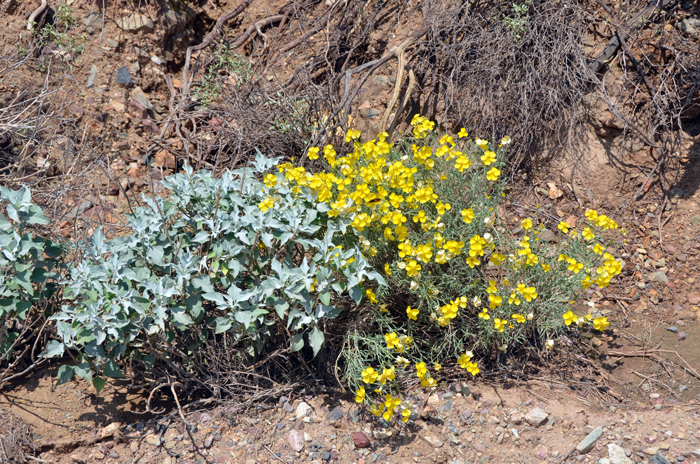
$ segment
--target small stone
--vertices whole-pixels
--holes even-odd
[[[551,231],[548,229],[544,229],[543,231],[539,233],[539,237],[542,241],[549,242],[555,242],[557,239],[556,235]]]
[[[687,337],[687,333],[685,332],[679,332],[677,335],[677,339],[678,341],[682,341],[686,339]]]
[[[649,463],[652,464],[670,464],[670,463],[666,458],[659,454],[654,455],[649,458]]]
[[[131,442],[131,443],[129,448],[132,453],[136,453],[138,450],[139,449],[138,442],[135,441]]]
[[[602,436],[603,432],[602,427],[597,427],[583,440],[577,445],[576,449],[579,453],[584,454],[588,453],[593,447],[598,439]]]
[[[131,98],[134,100],[146,110],[153,110],[153,106],[145,94],[140,87],[135,87],[131,92]]]
[[[129,32],[138,32],[142,31],[147,32],[151,32],[154,28],[154,24],[148,16],[139,13],[135,13],[128,16],[120,18],[116,22],[119,27],[123,30]]]
[[[311,406],[304,402],[301,402],[297,407],[295,413],[297,420],[301,420],[306,417],[307,417],[310,412],[311,412],[312,408]]]
[[[213,434],[209,434],[206,438],[204,442],[204,448],[206,449],[211,448],[212,444],[213,444],[214,438]]]
[[[473,415],[473,411],[469,409],[462,411],[461,416],[462,418],[467,419],[471,418]]]
[[[541,425],[546,421],[548,417],[548,413],[539,408],[534,408],[528,412],[525,416],[525,420],[531,425],[537,427]]]
[[[473,447],[478,451],[482,453],[484,453],[486,452],[486,448],[484,444],[480,442],[477,442],[473,444]]]
[[[671,326],[667,328],[667,330],[674,333],[678,333],[678,328],[674,326]]]
[[[105,454],[99,450],[97,450],[93,452],[93,457],[98,460],[101,460],[105,458]]]
[[[150,435],[146,437],[146,439],[147,443],[151,444],[153,446],[158,446],[162,443],[161,438],[160,436],[156,435]]]
[[[330,422],[335,422],[343,418],[343,413],[342,408],[341,406],[337,406],[327,414],[326,420]]]
[[[368,119],[375,119],[379,117],[380,113],[380,111],[374,108],[369,108],[371,109],[368,109],[366,114]]]
[[[523,419],[523,415],[519,412],[512,412],[510,415],[510,422],[514,425],[519,425],[522,423]]]
[[[423,439],[435,448],[439,448],[443,446],[444,444],[440,439],[435,436],[429,434],[425,434],[424,436],[423,434]]]
[[[86,88],[90,88],[94,86],[95,82],[96,74],[98,70],[97,66],[93,64],[92,66],[91,64],[90,72],[87,83]]]
[[[75,463],[78,464],[82,464],[86,462],[87,462],[87,458],[85,454],[81,453],[75,453],[70,455],[70,459]]]
[[[653,282],[656,282],[666,284],[670,281],[669,280],[667,276],[664,272],[660,270],[654,273],[653,273],[649,276],[649,280]]]
[[[87,27],[95,28],[101,25],[102,21],[102,16],[98,13],[96,12],[92,12],[80,21]]]
[[[153,63],[159,66],[161,66],[165,65],[166,62],[162,59],[159,57],[154,55],[150,58]]]
[[[107,426],[102,429],[101,434],[101,438],[104,439],[108,437],[112,436],[118,431],[121,426],[121,423],[117,422],[113,422]]]
[[[687,297],[689,303],[693,305],[695,305],[700,304],[700,294],[689,294]]]
[[[123,66],[118,69],[116,74],[115,83],[126,87],[131,86],[135,83],[134,82],[127,68]]]
[[[360,449],[367,448],[371,445],[370,444],[369,438],[363,433],[361,432],[357,432],[352,435],[353,442],[356,448]]]
[[[374,437],[379,440],[387,439],[393,435],[393,432],[389,430],[384,429],[380,429],[378,430],[374,430],[373,433]]]
[[[296,452],[300,452],[304,447],[304,439],[301,433],[296,430],[291,430],[288,437],[288,442],[291,448]]]
[[[153,134],[159,134],[160,130],[156,122],[149,118],[145,118],[141,120],[143,128],[147,132],[149,132]]]
[[[635,464],[626,454],[624,449],[616,444],[612,443],[608,445],[608,452],[611,464]]]
[[[643,449],[643,452],[648,455],[654,455],[658,453],[659,449],[659,447],[651,447]]]
[[[543,461],[546,460],[549,454],[549,449],[546,447],[542,446],[536,450],[535,455],[538,459]]]

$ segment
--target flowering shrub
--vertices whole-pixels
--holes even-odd
[[[411,133],[402,135],[395,144],[387,142],[387,133],[361,144],[359,131],[349,130],[345,142],[352,145],[352,151],[340,155],[332,145],[309,148],[308,157],[313,160],[323,156],[328,170],[311,173],[288,162],[278,167],[296,194],[311,192],[319,204],[326,205],[328,217],[344,219],[350,223],[350,236],[360,245],[367,260],[384,274],[387,286],[366,286],[365,296],[374,309],[375,332],[351,333],[348,337],[346,377],[360,404],[368,404],[370,412],[387,420],[410,420],[410,406],[401,400],[396,375],[415,375],[423,387],[436,387],[442,368],[463,369],[474,377],[480,373],[479,359],[515,348],[529,340],[552,348],[554,336],[566,326],[592,323],[597,331],[608,327],[606,318],[579,317],[566,308],[579,291],[595,284],[603,289],[621,269],[621,263],[605,250],[605,230],[618,228],[614,221],[591,210],[586,213],[586,221],[577,227],[564,222],[559,223],[557,244],[541,239],[546,226],[535,218],[523,218],[519,232],[511,232],[498,214],[506,183],[502,175],[503,154],[511,138],[505,137],[497,143],[471,138],[463,128],[456,137],[436,135],[434,122],[416,115]]]

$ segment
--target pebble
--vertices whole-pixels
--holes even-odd
[[[664,272],[659,270],[659,271],[653,273],[649,276],[649,280],[653,282],[663,283],[664,284],[668,284],[669,280],[667,276]]]
[[[298,421],[308,416],[309,412],[312,410],[311,406],[304,402],[302,402],[297,406],[295,414]]]
[[[679,332],[677,335],[677,339],[678,341],[682,341],[686,339],[687,337],[687,333],[685,332]]]
[[[113,435],[118,431],[121,426],[121,423],[117,422],[113,422],[102,429],[101,434],[101,438],[104,439]]]
[[[426,441],[432,446],[435,448],[439,448],[443,446],[444,444],[440,439],[434,436],[429,434],[425,434],[423,437],[425,441]]]
[[[608,446],[608,452],[611,464],[635,464],[626,454],[623,448],[611,442]]]
[[[360,449],[367,448],[371,445],[370,444],[369,438],[363,433],[361,432],[357,432],[352,435],[353,442],[356,448]]]
[[[674,333],[678,333],[678,328],[674,326],[671,326],[667,328],[667,330]]]
[[[90,69],[90,73],[89,74],[87,83],[86,88],[90,88],[94,86],[95,82],[96,75],[98,70],[97,66],[93,64]]]
[[[335,422],[343,418],[343,411],[341,406],[338,406],[329,412],[326,419],[330,422]]]
[[[654,455],[658,453],[659,449],[659,447],[651,447],[643,449],[644,454],[650,455]]]
[[[537,407],[529,411],[525,416],[525,420],[531,425],[537,427],[541,425],[546,421],[548,417],[548,413]]]
[[[670,462],[664,457],[661,455],[657,454],[655,455],[650,457],[649,459],[649,463],[652,464],[670,464]]]
[[[127,68],[123,66],[118,69],[116,74],[115,83],[126,87],[130,86],[134,84],[134,82]]]
[[[143,91],[140,87],[135,87],[131,92],[131,98],[141,105],[144,109],[149,110],[153,110],[153,106]]]
[[[543,461],[546,460],[549,454],[549,449],[546,447],[542,446],[536,450],[535,455],[537,458]]]
[[[138,13],[133,14],[119,19],[116,22],[119,27],[125,31],[130,32],[138,32],[142,31],[147,32],[151,32],[154,28],[154,24],[148,16]]]
[[[383,429],[379,429],[381,430],[375,430],[373,433],[374,437],[379,440],[387,439],[393,435],[393,432],[389,430]]]
[[[288,442],[290,446],[294,451],[299,452],[304,448],[304,438],[301,433],[296,430],[291,430],[288,437]]]
[[[576,449],[579,453],[584,454],[589,452],[593,447],[598,439],[602,436],[603,432],[602,427],[598,427],[592,431],[588,436],[577,445]]]

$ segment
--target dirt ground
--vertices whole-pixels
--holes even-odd
[[[109,383],[99,395],[83,380],[55,387],[55,368],[47,368],[0,390],[0,406],[32,426],[39,452],[33,462],[198,463],[314,462],[463,463],[559,463],[700,462],[700,123],[685,126],[686,136],[667,202],[659,202],[658,187],[645,182],[656,161],[645,148],[629,152],[620,132],[611,127],[603,137],[591,129],[587,141],[554,166],[534,170],[527,186],[515,193],[505,214],[514,219],[527,215],[520,205],[537,205],[558,218],[579,217],[590,207],[603,211],[629,230],[624,249],[625,272],[614,286],[585,295],[612,322],[609,332],[580,342],[588,348],[584,372],[573,365],[506,385],[483,378],[465,383],[443,383],[435,392],[413,391],[413,401],[423,406],[406,427],[386,429],[360,411],[349,392],[321,393],[310,391],[274,403],[244,407],[230,404],[200,403],[185,409],[186,425],[166,389],[155,395],[147,413],[148,396],[127,380]],[[87,48],[72,64],[60,89],[67,100],[64,111],[88,137],[98,138],[104,149],[93,158],[107,167],[85,171],[83,198],[66,197],[59,200],[68,207],[90,200],[90,205],[79,212],[94,222],[117,224],[133,199],[142,192],[158,192],[160,179],[176,167],[165,154],[150,164],[142,162],[151,126],[132,103],[134,93],[114,83],[116,70],[124,65],[153,106],[153,122],[159,123],[167,112],[167,93],[162,77],[166,69],[151,57],[177,60],[178,41],[200,36],[229,4],[207,4],[208,21],[184,21],[164,35],[159,21],[155,32],[123,33],[115,22],[134,10],[124,2],[107,7],[105,26],[91,27],[82,20],[98,10],[92,2],[69,1]],[[385,102],[392,88],[389,74],[370,81],[358,104],[358,124],[371,132],[376,114],[369,111]],[[21,4],[16,12],[1,19],[0,43],[5,54],[15,47],[29,13],[40,3],[36,1]],[[15,69],[0,83],[2,92],[17,92],[23,81],[40,87],[36,75]],[[562,366],[573,359],[562,342],[551,354],[552,366]],[[247,13],[252,15],[277,8],[272,2]],[[93,66],[97,68],[95,85],[85,88]],[[595,437],[584,451],[575,450],[588,435]],[[633,203],[630,199],[640,187],[646,194]],[[65,221],[65,232],[70,235],[75,219]],[[152,5],[145,4],[142,10],[153,17]]]

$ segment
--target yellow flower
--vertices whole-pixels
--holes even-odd
[[[393,367],[389,368],[391,369],[384,369],[382,374],[379,377],[379,381],[383,386],[387,380],[392,381],[395,379],[395,371]]]
[[[356,393],[355,402],[359,404],[360,404],[364,401],[366,393],[365,390],[364,386],[359,387],[359,388]]]
[[[510,136],[506,135],[501,140],[501,144],[506,145],[512,142]]]
[[[462,220],[466,223],[469,224],[471,223],[475,216],[474,211],[470,208],[461,211]]]
[[[410,418],[411,412],[411,410],[409,409],[404,409],[402,412],[402,422],[408,422]]]
[[[628,235],[627,234],[627,229],[624,227],[623,227],[620,229],[620,233],[624,236]]]
[[[390,267],[389,263],[385,263],[384,270],[386,275],[392,275],[390,268]]]
[[[526,322],[526,317],[520,314],[513,314],[512,317],[514,320],[515,318],[517,322],[522,324]]]
[[[548,264],[542,264],[542,267],[545,273],[549,272],[551,270],[551,266]]]
[[[459,172],[463,172],[464,170],[469,168],[471,164],[471,161],[465,156],[461,156],[456,159],[455,167]]]
[[[380,312],[389,313],[388,309],[387,308],[387,304],[383,304],[379,306],[379,310]]]
[[[467,368],[472,357],[472,356],[465,354],[463,354],[458,358],[458,362],[461,368],[465,369]]]
[[[583,229],[582,236],[587,240],[591,240],[595,238],[595,236],[590,227],[587,227]]]
[[[523,229],[527,231],[531,230],[533,226],[533,222],[532,219],[528,218],[522,220],[521,224]]]
[[[583,263],[578,263],[575,259],[571,258],[567,259],[568,264],[567,269],[570,271],[572,271],[577,274],[583,267]]]
[[[258,207],[263,213],[268,211],[268,210],[274,206],[274,201],[272,197],[268,196],[263,201],[258,204]]]
[[[370,302],[374,304],[378,303],[377,302],[376,296],[372,290],[371,289],[367,289],[366,291],[366,295]]]
[[[569,229],[569,224],[563,221],[561,221],[558,225],[558,229],[560,229],[564,234],[568,233]]]
[[[571,311],[569,311],[565,313],[564,312],[563,317],[566,325],[569,326],[573,323],[577,323],[578,317]]]
[[[465,128],[461,128],[461,129],[458,134],[458,137],[461,138],[467,137],[469,135],[466,130]]]
[[[487,172],[487,180],[494,181],[496,181],[500,175],[501,171],[494,167]]]
[[[476,362],[470,362],[466,368],[468,372],[472,374],[472,376],[476,376],[480,371]]]
[[[551,350],[553,348],[554,344],[554,340],[550,339],[548,341],[547,339],[546,345],[545,343],[546,348]]]
[[[424,362],[421,362],[416,364],[417,376],[422,379],[426,374],[427,370],[426,366]]]
[[[368,367],[362,371],[362,378],[365,383],[368,384],[374,383],[377,379],[379,375],[372,367]]]
[[[490,318],[490,316],[487,309],[485,308],[483,308],[481,312],[478,315],[478,317],[485,320],[489,320]]]
[[[599,331],[603,331],[604,330],[609,326],[609,322],[608,322],[606,317],[601,317],[593,320],[594,329]]]
[[[595,221],[597,219],[598,215],[597,211],[595,210],[590,209],[585,212],[585,216],[591,221]]]
[[[494,328],[500,332],[503,332],[505,328],[505,326],[507,322],[506,320],[502,320],[498,318],[495,318],[494,321]]]
[[[411,306],[408,306],[406,312],[407,310],[407,315],[409,319],[414,320],[414,321],[417,320],[417,315],[419,314],[419,310],[417,309],[412,309]]]
[[[307,155],[310,160],[314,160],[318,159],[319,155],[319,147],[310,147],[307,153]]]
[[[488,150],[484,152],[485,153],[481,156],[481,160],[484,165],[487,166],[495,162],[496,160],[496,156],[495,152]]]
[[[264,183],[267,188],[271,188],[276,186],[278,181],[276,176],[273,174],[267,174],[264,178]]]
[[[385,338],[387,345],[389,349],[393,349],[394,348],[400,344],[400,342],[396,333],[394,332],[393,332],[389,334],[385,334]]]
[[[537,296],[536,288],[534,287],[526,287],[520,292],[526,300],[527,302],[531,302],[532,300],[536,299],[538,295]]]
[[[359,131],[351,129],[349,131],[348,129],[345,139],[346,144],[352,140],[359,139],[360,135],[361,135],[360,131]]]
[[[594,253],[601,255],[603,254],[604,248],[601,244],[597,244],[593,246],[593,249]]]
[[[438,363],[434,363],[434,364],[433,368],[434,366],[435,371],[439,372],[442,368],[442,366]]]
[[[409,277],[413,277],[419,273],[421,269],[421,265],[419,264],[414,260],[410,260],[408,264],[407,263],[405,268],[406,272]]]

